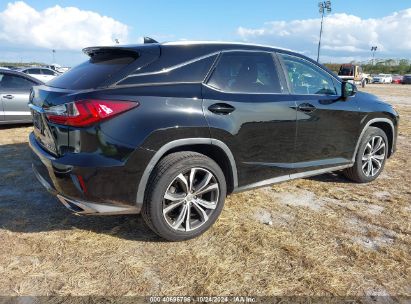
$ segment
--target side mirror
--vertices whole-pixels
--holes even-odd
[[[342,81],[342,98],[347,98],[353,96],[357,93],[357,87],[353,84],[349,82],[344,81],[343,83]]]

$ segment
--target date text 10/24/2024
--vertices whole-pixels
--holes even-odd
[[[248,296],[160,296],[153,296],[148,299],[150,303],[252,303],[256,302],[256,298]]]

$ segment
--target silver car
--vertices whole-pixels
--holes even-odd
[[[32,122],[31,114],[28,105],[30,91],[32,86],[44,84],[42,82],[26,74],[12,70],[0,69],[0,124],[27,123]]]

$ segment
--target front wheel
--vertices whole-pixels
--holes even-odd
[[[149,181],[142,212],[143,217],[148,226],[161,237],[170,241],[179,241],[193,238],[205,232],[217,219],[223,207],[226,195],[226,184],[225,177],[220,167],[211,159],[199,153],[191,152],[177,152],[166,156],[154,168]]]
[[[362,138],[359,146],[353,167],[344,170],[343,173],[347,178],[359,183],[366,183],[375,180],[381,173],[384,167],[388,152],[388,141],[385,133],[381,129],[374,127],[369,127]]]

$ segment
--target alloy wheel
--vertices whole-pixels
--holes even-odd
[[[207,222],[212,214],[216,209],[219,198],[219,185],[215,176],[209,171],[203,168],[195,167],[181,173],[171,182],[166,191],[163,198],[163,215],[167,223],[172,229],[180,231],[191,231],[197,229]]]
[[[364,174],[368,177],[374,176],[381,170],[384,160],[385,160],[386,148],[385,142],[381,136],[373,136],[368,142],[365,148],[362,158],[362,170]]]

